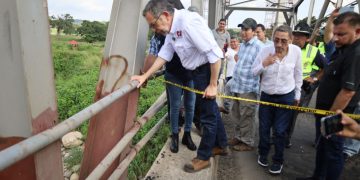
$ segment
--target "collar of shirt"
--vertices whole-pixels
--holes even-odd
[[[255,35],[254,37],[249,40],[248,42],[244,42],[244,45],[252,45],[257,39]]]
[[[180,23],[179,18],[179,13],[177,9],[174,9],[174,13],[172,23],[170,30],[170,34],[172,34],[176,33],[177,28],[178,30],[177,26],[178,27]]]

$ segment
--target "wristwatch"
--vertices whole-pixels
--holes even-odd
[[[318,81],[318,78],[316,77],[311,78],[314,80],[312,81]]]

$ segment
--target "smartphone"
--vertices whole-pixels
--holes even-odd
[[[341,14],[347,12],[353,12],[354,10],[354,6],[347,6],[345,7],[341,7],[339,10],[339,14]]]
[[[339,131],[343,130],[343,124],[342,126],[341,121],[342,117],[341,114],[335,114],[337,115],[332,115],[321,118],[321,131],[322,135],[327,136],[334,134]]]

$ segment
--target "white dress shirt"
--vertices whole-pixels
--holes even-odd
[[[253,71],[254,75],[261,75],[261,82],[260,87],[261,91],[271,95],[279,95],[286,94],[290,92],[295,89],[295,99],[300,100],[302,81],[302,75],[301,49],[293,44],[289,44],[288,54],[281,61],[277,60],[272,64],[266,67],[264,67],[262,62],[271,54],[271,55],[275,54],[275,50],[274,45],[264,47],[260,52],[257,57],[253,66]]]
[[[225,58],[227,62],[226,77],[232,77],[233,75],[234,68],[236,64],[236,62],[234,58],[234,57],[237,53],[237,51],[236,51],[230,47],[227,50],[226,54],[225,52]]]
[[[182,64],[186,69],[193,70],[202,65],[208,63],[214,63],[223,58],[223,52],[218,46],[213,36],[211,31],[207,25],[204,19],[197,13],[188,11],[184,9],[180,10],[175,9],[175,10],[171,27],[169,34],[166,37],[165,42],[160,51],[158,56],[167,61],[171,60],[174,52],[176,52],[180,58]]]

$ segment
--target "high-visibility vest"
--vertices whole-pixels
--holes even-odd
[[[302,58],[303,74],[303,78],[310,76],[311,72],[314,70],[319,70],[319,68],[314,62],[314,60],[318,51],[318,48],[309,44],[308,43],[305,49],[302,49]]]
[[[325,46],[324,42],[319,42],[318,47],[317,47],[320,53],[320,54],[324,55],[325,53]]]

